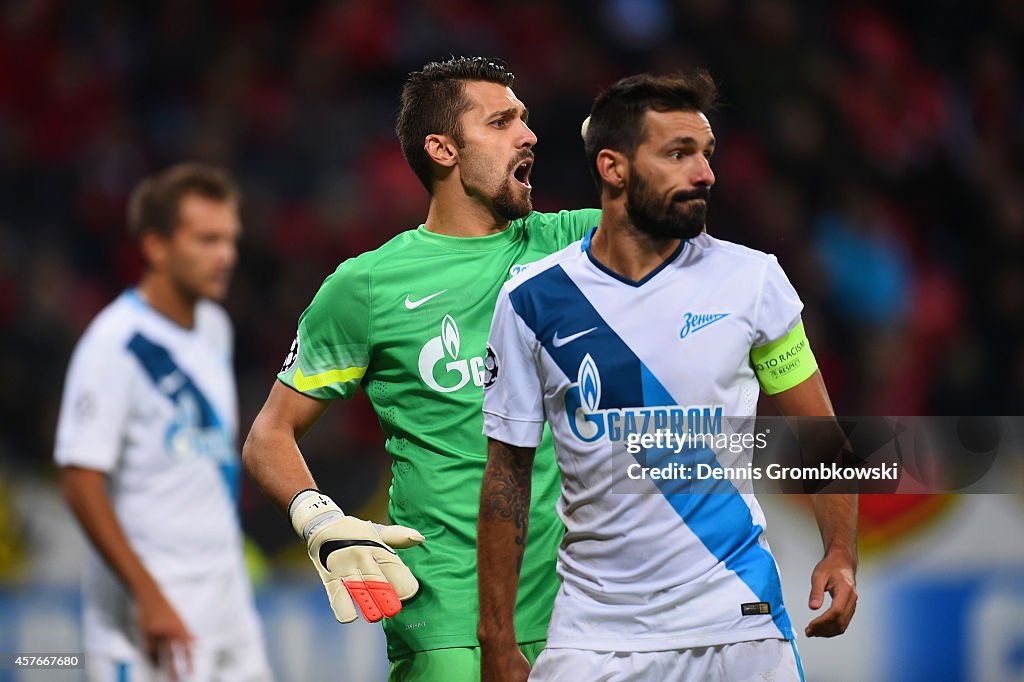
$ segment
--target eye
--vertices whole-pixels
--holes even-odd
[[[678,150],[675,150],[670,153],[669,157],[675,160],[679,160],[682,159],[684,155],[682,151]]]
[[[503,118],[495,120],[490,124],[497,128],[503,128],[507,127],[508,123],[507,119]]]

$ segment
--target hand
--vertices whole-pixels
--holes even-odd
[[[357,518],[344,515],[333,501],[316,491],[305,491],[297,496],[290,506],[293,527],[307,540],[308,553],[324,584],[336,619],[343,624],[357,619],[356,606],[367,621],[372,622],[396,615],[402,608],[402,601],[415,595],[420,585],[392,548],[408,548],[424,542],[424,538],[418,531],[402,526],[379,526]]]
[[[809,637],[833,637],[845,633],[854,614],[858,597],[856,587],[854,561],[839,554],[829,554],[819,562],[812,573],[809,606],[811,610],[818,610],[823,604],[825,590],[831,595],[831,605],[825,612],[810,622],[805,629],[805,634]]]
[[[509,645],[503,646],[490,646],[482,644],[481,649],[481,682],[526,682],[531,672],[531,666],[519,647],[514,642]]]
[[[166,667],[171,680],[177,680],[179,671],[175,667],[175,655],[183,656],[185,663],[185,672],[192,674],[191,642],[194,638],[177,612],[167,600],[159,589],[154,587],[150,594],[140,597],[137,601],[137,621],[147,656],[155,667]]]

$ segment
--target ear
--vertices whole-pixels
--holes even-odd
[[[139,246],[143,259],[147,266],[153,269],[160,269],[166,260],[169,249],[169,241],[165,236],[154,230],[149,230],[144,232],[140,239]]]
[[[458,153],[458,149],[453,140],[448,135],[434,134],[430,134],[425,139],[424,150],[428,156],[436,163],[444,167],[452,167],[456,164]]]
[[[605,184],[618,189],[624,188],[628,177],[629,169],[628,161],[624,155],[619,152],[609,149],[603,149],[597,154],[596,165],[599,174]]]

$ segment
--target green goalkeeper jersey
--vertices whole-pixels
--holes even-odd
[[[476,531],[482,476],[486,461],[486,440],[482,433],[482,390],[486,343],[497,295],[504,282],[526,266],[582,238],[599,221],[600,211],[588,209],[550,214],[533,213],[498,234],[477,238],[457,238],[429,232],[423,226],[400,234],[377,249],[342,263],[326,280],[300,319],[297,337],[279,379],[301,393],[320,399],[349,398],[360,384],[371,401],[386,436],[386,448],[393,458],[389,508],[390,521],[418,529],[427,538],[421,546],[398,552],[420,582],[420,592],[385,626],[390,657],[431,649],[477,645]],[[555,509],[561,485],[549,435],[537,451],[534,469],[528,543],[523,561],[516,613],[516,628],[519,642],[544,640],[558,581],[555,573],[556,551],[564,531]]]

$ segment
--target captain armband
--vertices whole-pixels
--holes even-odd
[[[774,395],[795,387],[810,377],[819,368],[809,344],[802,320],[789,332],[781,338],[765,345],[751,349],[750,358],[761,387],[768,395]]]

